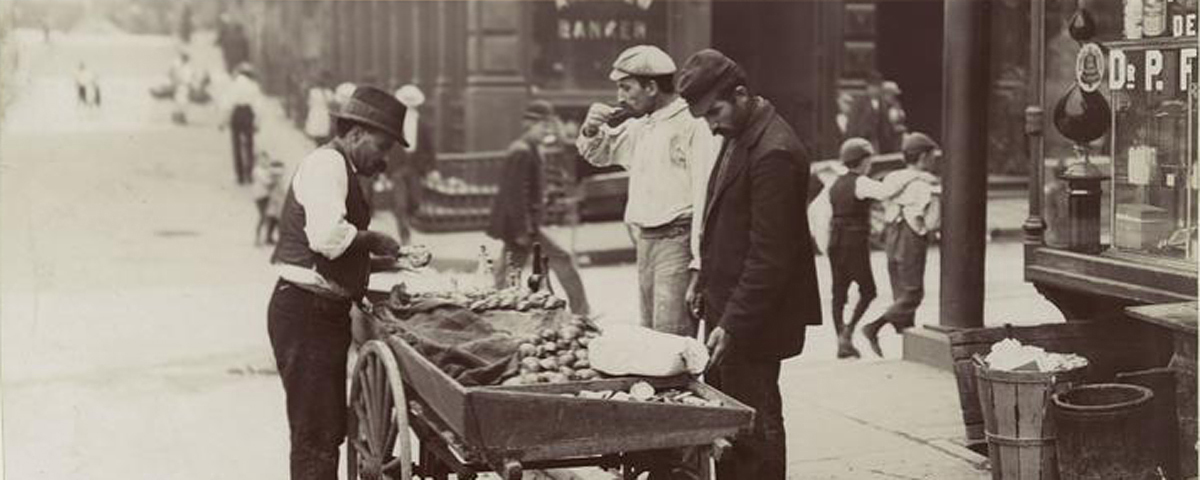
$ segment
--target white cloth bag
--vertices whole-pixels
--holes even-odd
[[[603,333],[588,344],[589,360],[593,369],[609,375],[638,375],[659,377],[678,375],[685,372],[697,375],[703,372],[709,360],[707,349],[698,339],[659,332],[640,326],[614,325],[604,327]]]

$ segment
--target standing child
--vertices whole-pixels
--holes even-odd
[[[840,157],[842,164],[839,169],[839,176],[830,187],[829,195],[832,213],[828,254],[832,275],[832,309],[834,324],[838,337],[837,358],[856,357],[860,356],[851,339],[852,333],[876,294],[876,287],[871,269],[869,240],[870,236],[871,200],[886,200],[895,195],[915,178],[909,178],[905,182],[886,185],[867,176],[875,150],[868,140],[861,138],[849,138],[840,147]],[[858,284],[859,298],[848,324],[843,321],[844,308],[847,301],[847,294],[851,283]]]
[[[271,245],[275,244],[275,230],[279,220],[283,202],[286,194],[286,185],[283,179],[286,170],[284,162],[279,159],[272,159],[265,152],[259,151],[254,169],[252,189],[255,201],[259,214],[259,221],[256,228],[255,241],[256,246],[264,244]]]
[[[940,224],[938,205],[932,195],[936,179],[930,172],[934,171],[938,145],[925,134],[915,132],[903,138],[902,149],[907,168],[889,173],[884,180],[885,184],[907,184],[887,205],[885,216],[887,226],[885,235],[889,274],[894,302],[880,318],[863,326],[863,332],[875,354],[883,356],[878,341],[878,332],[886,324],[891,324],[898,334],[915,325],[915,312],[922,301],[924,274],[929,233],[936,230]]]

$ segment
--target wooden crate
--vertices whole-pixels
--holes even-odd
[[[1111,381],[1118,372],[1142,370],[1166,365],[1173,349],[1169,335],[1135,321],[1105,321],[1101,322],[1070,322],[1018,327],[997,327],[957,331],[950,334],[951,349],[965,430],[967,446],[983,454],[987,446],[984,431],[984,420],[979,399],[974,364],[971,357],[975,354],[986,355],[994,343],[1007,337],[1054,352],[1075,353],[1085,357],[1090,361],[1086,377],[1087,382]]]

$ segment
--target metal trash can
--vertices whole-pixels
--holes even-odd
[[[1150,448],[1154,445],[1151,401],[1154,395],[1150,389],[1135,385],[1112,383],[1079,386],[1053,396],[1054,415],[1058,430],[1057,453],[1060,478],[1064,480],[1159,480],[1155,451]]]

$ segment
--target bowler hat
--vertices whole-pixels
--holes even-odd
[[[689,105],[689,111],[698,118],[708,112],[719,95],[731,88],[746,83],[746,73],[738,64],[717,50],[705,48],[689,57],[678,74],[678,91]]]
[[[530,102],[526,107],[523,113],[523,119],[536,121],[540,121],[555,116],[555,110],[552,104],[545,100],[538,99]]]
[[[406,112],[406,107],[391,95],[375,87],[369,86],[359,86],[345,103],[331,112],[334,117],[358,122],[380,130],[393,137],[403,146],[409,145],[403,136],[403,125]]]

